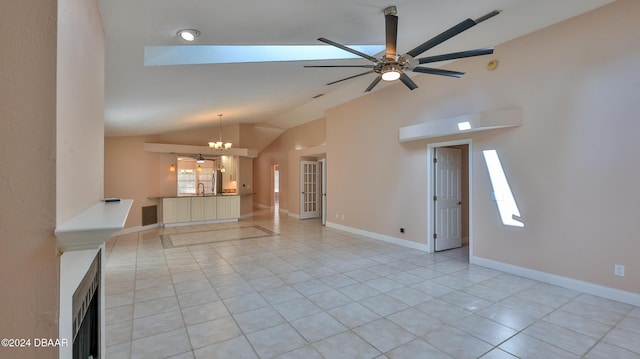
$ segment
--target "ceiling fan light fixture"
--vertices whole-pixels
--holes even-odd
[[[388,65],[383,67],[381,75],[383,81],[394,81],[399,79],[401,75],[401,69],[394,65]]]
[[[177,32],[177,36],[181,38],[181,39],[185,41],[192,42],[200,35],[200,31],[193,29],[184,29]]]
[[[204,157],[201,155],[199,155],[196,160],[197,163],[200,164],[204,163],[205,161]]]

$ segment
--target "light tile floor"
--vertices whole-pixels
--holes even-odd
[[[298,220],[261,210],[251,219],[235,223],[158,229],[120,236],[107,242],[106,281],[106,334],[107,358],[305,358],[594,358],[640,358],[640,308],[469,264],[467,247],[438,253],[426,253],[323,227],[315,220]],[[280,235],[276,236],[163,249],[160,235],[232,228],[247,225],[259,225]]]

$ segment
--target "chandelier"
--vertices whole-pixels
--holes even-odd
[[[208,142],[209,148],[217,150],[222,149],[227,150],[231,148],[233,144],[229,142],[223,143],[222,138],[222,121],[221,119],[223,115],[219,113],[219,140],[216,142],[210,141],[212,142]]]

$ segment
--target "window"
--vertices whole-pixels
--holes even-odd
[[[197,163],[194,158],[183,157],[179,157],[177,163],[177,191],[178,195],[192,195],[199,194],[202,190],[202,186],[199,184],[203,184],[206,193],[212,193],[213,174],[215,161],[209,160],[205,160],[204,163]]]

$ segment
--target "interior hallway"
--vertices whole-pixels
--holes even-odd
[[[319,220],[298,220],[263,209],[256,212],[253,218],[234,223],[156,229],[113,238],[107,243],[106,280],[106,341],[108,358],[478,358],[640,358],[640,308],[469,264],[467,247],[438,253],[426,253],[320,226]],[[170,235],[192,233],[189,237]]]

